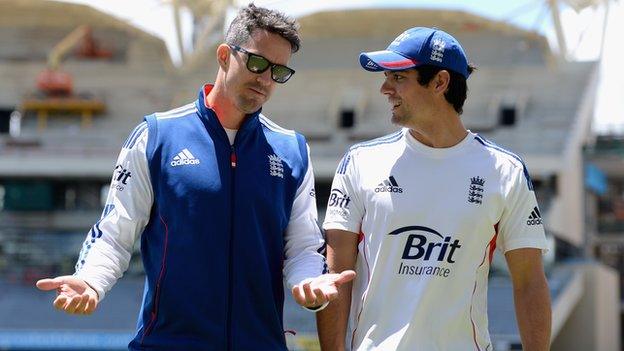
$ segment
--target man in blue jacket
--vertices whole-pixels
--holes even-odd
[[[282,318],[284,278],[291,287],[295,301],[312,310],[319,310],[336,296],[338,286],[354,277],[354,271],[325,275],[324,240],[317,223],[313,173],[306,141],[302,135],[278,126],[260,113],[262,105],[269,99],[276,83],[285,83],[295,72],[287,66],[292,53],[298,50],[300,42],[295,21],[278,12],[256,7],[252,4],[240,10],[227,32],[225,42],[217,48],[218,71],[215,84],[201,87],[197,101],[170,111],[150,115],[132,132],[121,150],[102,217],[91,229],[84,243],[74,275],[41,280],[36,285],[43,290],[58,290],[53,306],[72,314],[90,314],[127,268],[135,241],[140,238],[142,257],[146,273],[146,285],[137,334],[128,347],[134,350],[286,350]]]

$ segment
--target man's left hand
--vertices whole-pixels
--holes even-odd
[[[324,274],[314,278],[307,279],[296,285],[292,289],[292,294],[295,301],[306,308],[317,308],[332,300],[336,299],[338,295],[338,288],[343,284],[349,282],[355,278],[356,274],[353,270],[346,270],[338,274]]]

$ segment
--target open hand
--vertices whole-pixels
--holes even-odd
[[[36,286],[41,290],[47,291],[57,289],[57,296],[53,303],[54,307],[70,314],[90,314],[94,312],[97,306],[99,298],[97,292],[92,288],[83,280],[74,276],[62,276],[51,279],[42,279],[36,282]]]
[[[292,289],[292,295],[296,302],[305,307],[311,308],[318,307],[337,298],[338,296],[338,289],[341,285],[355,279],[356,273],[352,270],[346,270],[338,274],[324,274],[314,278],[307,279],[296,285]]]

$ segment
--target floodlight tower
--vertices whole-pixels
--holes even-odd
[[[228,10],[234,7],[236,2],[235,0],[163,0],[164,3],[169,3],[173,7],[176,35],[179,49],[183,66],[192,65],[203,51],[222,37]],[[193,19],[193,29],[192,48],[185,48],[184,44],[181,13],[182,9],[187,9],[191,12]]]
[[[560,58],[567,59],[568,55],[568,46],[565,38],[563,26],[561,20],[561,9],[560,4],[565,4],[575,10],[577,13],[589,7],[605,6],[603,24],[601,39],[600,52],[599,57],[602,57],[607,21],[610,0],[546,0],[548,6],[552,15],[553,22],[558,44]]]

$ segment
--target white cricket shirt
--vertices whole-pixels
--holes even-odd
[[[449,148],[431,148],[419,142],[404,129],[391,135],[353,146],[343,159],[335,174],[323,229],[340,229],[359,234],[358,252],[347,336],[347,347],[356,350],[491,350],[487,316],[487,279],[494,248],[506,251],[528,247],[546,249],[546,243],[541,217],[526,167],[518,157],[471,132],[458,144]]]

